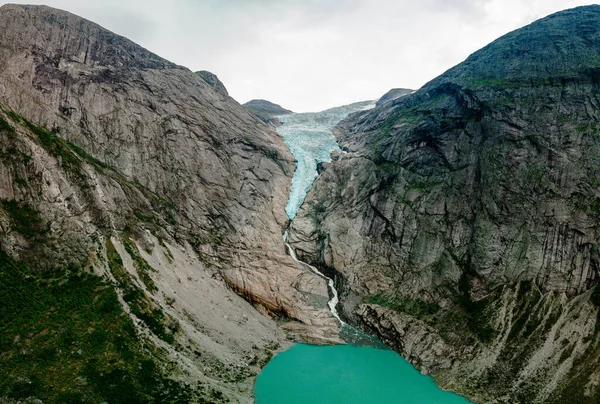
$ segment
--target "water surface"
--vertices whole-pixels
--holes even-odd
[[[346,340],[365,345],[359,346],[348,345],[320,346],[297,344],[274,357],[257,377],[255,395],[258,404],[441,404],[469,404],[467,400],[457,395],[439,389],[432,378],[422,375],[409,363],[394,351],[373,347],[381,345],[349,326],[343,325],[341,334],[349,336]],[[290,219],[294,218],[312,184],[317,177],[317,163],[330,161],[330,153],[339,148],[330,130],[350,113],[367,108],[372,103],[366,102],[332,109],[317,113],[293,114],[279,118],[283,124],[278,130],[295,157],[297,165],[286,211]],[[332,311],[335,312],[335,299],[331,299]],[[332,292],[337,296],[331,281]]]
[[[255,389],[256,404],[396,404],[469,404],[467,400],[455,394],[439,389],[432,378],[420,374],[417,370],[394,351],[367,347],[357,347],[349,345],[327,346],[317,346],[297,344],[273,358],[258,377]]]

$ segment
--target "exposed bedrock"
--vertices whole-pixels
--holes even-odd
[[[588,6],[557,13],[500,38],[412,94],[382,103],[372,110],[354,114],[340,124],[335,131],[341,147],[348,152],[325,166],[293,223],[289,239],[301,259],[336,273],[345,317],[373,331],[424,371],[432,373],[443,386],[465,394],[477,402],[593,402],[599,398],[597,314],[598,252],[600,148],[600,63],[600,6]]]
[[[275,351],[289,342],[271,317],[260,314],[247,301],[269,316],[283,316],[293,338],[327,343],[337,340],[338,325],[327,309],[328,292],[325,281],[294,261],[285,252],[282,235],[288,221],[285,209],[295,161],[279,135],[231,98],[215,76],[194,73],[161,58],[126,39],[74,15],[44,6],[4,5],[0,10],[0,240],[2,271],[14,261],[32,271],[33,277],[52,277],[58,268],[95,273],[115,288],[123,308],[139,332],[165,355],[159,360],[168,376],[196,389],[207,402],[232,401],[250,402],[254,376]],[[97,403],[107,400],[90,382],[84,396]],[[124,362],[114,361],[105,366],[116,367]],[[76,362],[57,358],[69,366]],[[73,365],[73,378],[81,376]],[[53,338],[60,341],[60,327]]]

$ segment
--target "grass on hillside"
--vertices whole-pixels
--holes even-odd
[[[187,403],[191,397],[189,391],[161,374],[155,356],[145,349],[129,316],[123,311],[113,287],[98,277],[76,268],[71,268],[44,274],[35,274],[0,252],[0,397],[22,399],[35,396],[47,403],[99,403],[105,401],[112,404],[123,403]]]

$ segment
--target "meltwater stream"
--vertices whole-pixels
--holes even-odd
[[[398,354],[391,350],[377,348],[378,344],[363,345],[316,346],[301,344],[296,344],[286,351],[279,354],[270,361],[257,378],[255,389],[256,404],[390,404],[394,403],[411,404],[468,404],[467,400],[457,395],[439,389],[432,378],[422,375]],[[305,197],[317,176],[317,163],[330,161],[330,153],[339,149],[332,132],[333,127],[350,113],[369,108],[372,103],[364,102],[336,108],[317,113],[292,114],[279,118],[283,124],[278,130],[296,159],[297,165],[286,211],[291,220],[295,217]],[[332,297],[328,303],[331,312],[342,324],[342,330],[354,330],[340,319],[337,311],[338,295],[333,282],[314,267],[298,260],[287,240],[287,230],[283,236],[290,256],[327,280]],[[356,338],[362,342],[366,339]]]
[[[332,129],[343,119],[351,113],[373,107],[373,102],[366,101],[314,113],[300,113],[283,116],[279,118],[282,123],[278,130],[295,158],[297,167],[293,179],[289,198],[286,208],[286,212],[291,221],[295,217],[304,199],[318,175],[317,168],[318,163],[331,161],[330,155],[333,151],[340,150],[335,138],[332,133]],[[327,280],[332,297],[328,303],[331,313],[342,323],[336,308],[338,301],[338,294],[335,288],[333,280],[327,277],[316,268],[298,260],[294,251],[287,242],[287,229],[283,236],[284,242],[288,249],[290,255],[294,260],[303,264],[319,275]]]
[[[334,281],[326,276],[322,273],[316,268],[299,260],[296,255],[292,247],[288,244],[287,239],[288,230],[286,230],[283,237],[284,242],[292,259],[299,263],[305,265],[309,268],[315,273],[324,278],[328,280],[328,286],[331,292],[332,296],[328,303],[328,306],[333,316],[340,321],[343,325],[343,322],[340,317],[337,311],[337,305],[339,301],[337,290],[335,288]]]

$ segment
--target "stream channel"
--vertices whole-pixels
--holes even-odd
[[[257,404],[399,404],[469,404],[466,398],[441,390],[432,378],[421,374],[397,353],[342,322],[342,334],[353,335],[352,344],[324,346],[297,344],[274,357],[258,376],[254,390]],[[372,107],[372,102],[362,102],[315,113],[302,113],[286,115],[279,118],[282,124],[278,129],[294,156],[297,164],[286,212],[292,221],[295,216],[318,174],[317,163],[330,161],[330,153],[340,149],[331,131],[339,122],[351,113]],[[339,319],[336,308],[338,296],[332,280],[328,279],[332,297],[328,304],[332,314]],[[288,251],[293,258],[298,261],[289,244]],[[324,277],[317,269],[304,264]],[[283,238],[287,245],[287,231]]]

